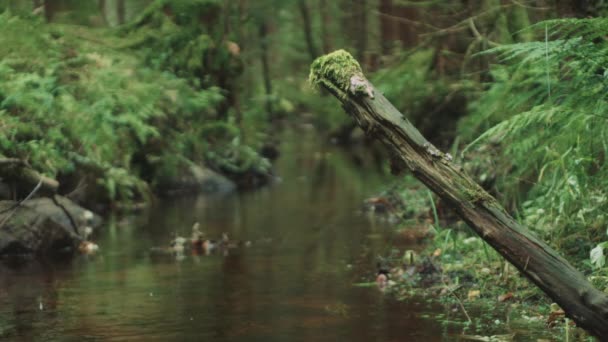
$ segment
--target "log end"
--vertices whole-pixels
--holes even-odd
[[[342,99],[345,99],[349,93],[356,94],[361,93],[373,97],[372,89],[365,78],[360,65],[352,55],[344,50],[338,50],[318,58],[312,63],[309,77],[309,81],[313,87],[317,88],[324,87]]]

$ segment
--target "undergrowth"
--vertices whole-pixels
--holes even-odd
[[[49,176],[75,183],[74,178],[94,179],[87,190],[97,202],[129,201],[146,199],[156,179],[175,173],[191,163],[208,163],[220,170],[224,168],[238,169],[252,164],[266,172],[270,165],[250,147],[239,142],[240,131],[235,124],[218,122],[217,114],[226,92],[211,82],[204,87],[194,84],[191,79],[181,77],[169,67],[158,67],[142,58],[147,54],[129,53],[120,45],[129,39],[117,37],[113,31],[68,25],[47,24],[37,17],[16,17],[5,11],[0,18],[0,154],[24,160],[37,170]],[[223,157],[219,151],[232,146],[230,155]]]
[[[534,26],[546,35],[542,40],[496,47],[485,53],[496,55],[499,63],[491,67],[492,81],[478,100],[471,105],[471,114],[460,122],[460,131],[465,140],[473,141],[467,149],[472,149],[481,144],[497,144],[504,157],[500,160],[501,168],[497,170],[496,188],[506,203],[513,203],[525,223],[553,245],[572,257],[574,261],[588,260],[590,248],[598,246],[587,266],[594,266],[597,275],[605,275],[605,259],[602,253],[606,236],[608,201],[608,170],[605,164],[605,157],[608,152],[606,102],[608,47],[604,37],[608,29],[608,21],[604,18],[589,19],[561,19],[542,22]]]

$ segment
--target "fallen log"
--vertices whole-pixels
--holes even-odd
[[[340,100],[345,111],[352,116],[366,133],[380,140],[396,153],[416,177],[450,205],[473,230],[553,300],[581,327],[602,340],[608,340],[608,296],[595,288],[587,279],[566,260],[509,215],[495,199],[465,174],[461,167],[453,162],[451,155],[443,153],[427,141],[413,125],[365,78],[357,61],[346,51],[340,50],[314,60],[311,68],[310,81],[314,85],[325,89]]]
[[[59,187],[59,182],[56,180],[43,175],[38,172],[27,165],[27,163],[20,159],[14,158],[8,158],[0,156],[0,177],[9,180],[15,181],[28,187],[33,188],[40,183],[42,193],[51,194],[56,193]]]

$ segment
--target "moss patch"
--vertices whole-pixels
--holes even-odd
[[[343,99],[349,90],[351,77],[357,75],[363,77],[362,69],[357,61],[351,54],[344,50],[338,50],[329,54],[319,57],[312,63],[309,78],[310,83],[317,88],[322,85],[337,93]]]

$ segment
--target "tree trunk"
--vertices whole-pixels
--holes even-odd
[[[47,21],[47,22],[51,22],[53,18],[55,10],[56,10],[56,6],[54,2],[50,0],[44,0],[43,2],[44,10],[44,14]]]
[[[125,24],[126,15],[125,2],[124,0],[117,0],[117,7],[116,11],[117,13],[117,17],[118,25],[122,25]]]
[[[329,10],[327,4],[327,0],[319,0],[319,10],[321,18],[321,22],[322,48],[324,53],[328,53],[333,50],[332,45],[332,40],[330,27],[332,21],[330,17]]]
[[[354,9],[354,20],[356,32],[353,32],[356,34],[355,39],[355,47],[357,58],[361,61],[365,61],[365,54],[367,47],[367,17],[366,0],[355,0],[353,5]]]
[[[395,24],[394,20],[390,17],[386,16],[387,15],[393,14],[393,7],[392,0],[380,0],[378,6],[379,16],[378,20],[380,25],[380,29],[381,49],[383,54],[387,56],[391,52],[395,38]]]
[[[264,84],[266,95],[266,107],[267,113],[272,120],[273,118],[272,101],[271,97],[272,93],[272,86],[268,56],[268,45],[267,38],[268,32],[268,28],[267,23],[263,22],[259,24],[260,51],[260,55],[262,67],[263,76]]]
[[[298,3],[302,18],[306,43],[308,52],[313,61],[318,55],[314,43],[313,39],[312,28],[309,10],[306,3],[306,0],[299,0]]]
[[[100,16],[103,22],[103,24],[107,26],[108,24],[106,13],[106,1],[104,0],[98,0],[98,6],[100,14]]]
[[[441,152],[426,140],[412,124],[378,91],[365,79],[357,62],[343,50],[317,59],[312,66],[311,81],[324,87],[340,100],[346,112],[355,118],[359,125],[370,135],[379,139],[398,155],[415,176],[451,206],[464,221],[485,241],[510,262],[552,299],[564,309],[567,315],[581,327],[603,340],[608,339],[608,297],[589,283],[585,277],[552,249],[509,215],[496,200],[462,171],[462,167],[453,163],[450,155]]]
[[[412,6],[402,5],[397,5],[393,7],[393,12],[400,18],[406,19],[398,21],[397,26],[397,31],[399,34],[399,39],[401,42],[403,47],[407,48],[411,48],[415,46],[418,42],[418,38],[416,28],[411,22],[416,22],[417,18],[417,13],[416,8]]]

